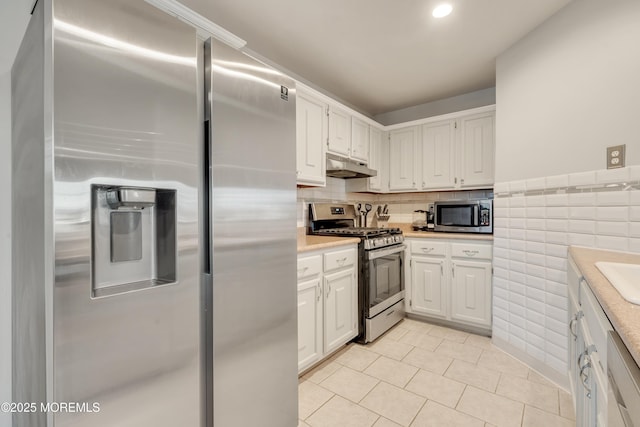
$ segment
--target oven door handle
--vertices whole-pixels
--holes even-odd
[[[403,245],[394,246],[390,248],[384,248],[372,250],[366,252],[366,256],[367,260],[372,260],[402,252],[406,249],[406,245],[402,244]]]

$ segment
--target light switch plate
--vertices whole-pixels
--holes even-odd
[[[626,144],[620,145],[607,147],[607,169],[621,168],[625,166],[625,152]]]

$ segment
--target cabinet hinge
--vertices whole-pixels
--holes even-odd
[[[457,129],[457,122],[458,121],[454,122],[454,128]]]
[[[409,306],[412,307],[412,301],[410,298],[409,302]]]
[[[410,267],[412,267],[412,259],[410,259]]]

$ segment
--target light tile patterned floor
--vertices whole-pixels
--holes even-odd
[[[575,417],[570,395],[521,363],[493,346],[488,338],[414,320],[405,319],[374,343],[366,345],[351,344],[330,359],[299,379],[299,427],[395,427],[400,426],[423,427],[459,426],[480,427],[498,426],[539,427],[570,427],[575,425]]]

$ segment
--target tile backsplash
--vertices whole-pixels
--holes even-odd
[[[479,198],[493,198],[493,190],[452,191],[409,193],[378,194],[370,193],[352,193],[346,191],[346,180],[338,178],[327,177],[327,187],[299,187],[297,191],[297,227],[304,227],[308,225],[308,204],[316,202],[333,202],[354,203],[363,202],[372,203],[374,212],[378,205],[389,204],[390,222],[395,223],[411,223],[413,211],[419,209],[426,209],[428,203],[438,200],[470,199]]]
[[[640,165],[619,169],[593,171],[519,181],[495,183],[494,226],[493,336],[509,344],[527,357],[531,358],[565,376],[567,364],[567,248],[571,245],[618,251],[640,252]]]

